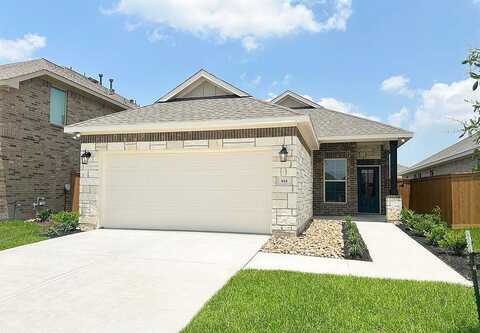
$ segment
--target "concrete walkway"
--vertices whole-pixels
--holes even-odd
[[[218,290],[255,255],[269,236],[194,232],[124,230],[94,230],[0,251],[0,332],[177,332],[183,328],[208,300]]]
[[[335,259],[303,256],[267,253],[259,252],[246,267],[254,269],[275,269],[317,273],[383,278],[446,282],[467,285],[471,286],[471,283],[442,261],[428,251],[393,224],[370,222],[356,222],[360,232],[368,248],[373,261],[368,262],[353,260]]]

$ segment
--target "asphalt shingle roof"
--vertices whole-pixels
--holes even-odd
[[[228,97],[224,98],[214,98],[182,100],[155,103],[151,105],[112,114],[72,125],[78,127],[128,125],[148,124],[152,123],[173,122],[207,121],[212,120],[236,120],[266,118],[276,118],[298,116],[303,114],[293,110],[267,102],[256,99],[252,97]]]
[[[111,93],[109,89],[93,82],[83,75],[71,69],[57,65],[43,58],[23,62],[13,63],[0,65],[0,80],[12,79],[21,76],[30,74],[44,70],[48,71],[63,77],[73,82],[113,100],[123,104],[127,107],[134,107],[137,105],[130,103],[128,99],[115,93]]]
[[[314,129],[319,140],[323,137],[334,137],[368,135],[388,135],[411,136],[413,133],[386,124],[337,111],[335,111],[323,108],[315,108],[311,109],[300,109],[305,113],[310,115]]]
[[[447,161],[463,153],[467,153],[476,149],[480,149],[480,144],[476,142],[475,137],[468,137],[440,151],[417,163],[402,173],[406,174],[414,171],[423,169],[425,167],[430,166]]]

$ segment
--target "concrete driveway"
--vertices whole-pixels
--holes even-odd
[[[130,230],[95,230],[6,250],[0,252],[0,332],[175,332],[183,328],[200,309],[203,304],[255,255],[268,236],[214,233]]]

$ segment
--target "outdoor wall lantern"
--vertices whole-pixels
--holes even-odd
[[[89,160],[91,156],[91,152],[90,152],[86,150],[84,150],[84,151],[81,155],[81,163],[86,165],[87,163],[88,165],[88,160]]]
[[[280,151],[279,152],[280,162],[285,162],[287,161],[288,153],[287,149],[284,144],[283,146],[282,144],[282,147]]]

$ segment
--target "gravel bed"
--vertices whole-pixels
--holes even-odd
[[[344,257],[344,247],[342,227],[342,222],[337,220],[314,220],[306,231],[297,237],[291,236],[272,236],[263,246],[261,250],[263,252],[278,253],[321,257],[340,258]]]

